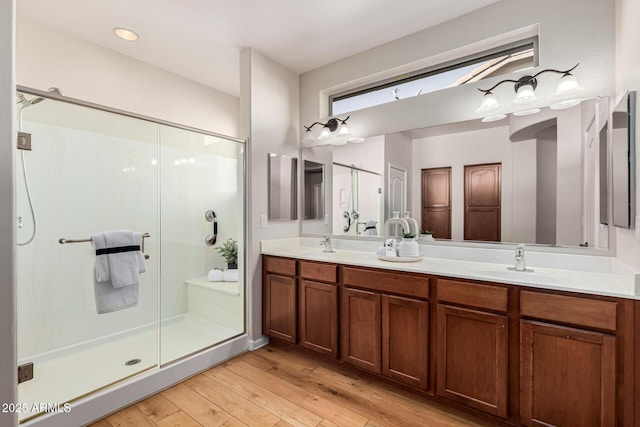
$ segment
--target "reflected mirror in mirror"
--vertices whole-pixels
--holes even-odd
[[[631,228],[631,220],[634,215],[634,210],[635,154],[635,92],[631,91],[626,94],[613,111],[612,148],[613,212],[613,225],[618,227]]]
[[[608,108],[608,98],[585,100],[580,105],[560,110],[543,109],[539,114],[518,117],[511,115],[499,122],[483,123],[479,120],[468,121],[366,138],[362,144],[348,144],[344,146],[302,148],[302,159],[316,159],[321,148],[331,153],[322,155],[330,170],[326,170],[327,179],[337,179],[334,162],[380,173],[379,184],[369,182],[368,187],[383,186],[375,210],[380,213],[378,231],[388,216],[391,190],[389,177],[390,165],[407,170],[406,207],[423,229],[433,230],[435,239],[467,240],[564,246],[579,246],[603,249],[608,247],[608,226],[600,223],[600,157],[606,154],[606,145],[600,145],[600,131],[605,124],[595,110]],[[326,208],[332,223],[322,231],[342,236],[347,223],[345,212],[351,214],[347,186],[326,183]],[[303,222],[301,232],[307,234],[319,233]],[[366,221],[360,207],[358,222]],[[437,197],[427,198],[428,190]]]
[[[297,220],[297,158],[285,155],[280,155],[273,153],[268,153],[268,216],[269,220]]]
[[[325,215],[324,190],[324,164],[308,160],[304,160],[303,188],[304,212],[304,220],[324,220]]]

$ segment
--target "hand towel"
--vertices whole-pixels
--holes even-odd
[[[223,272],[223,278],[225,282],[237,282],[238,280],[238,270],[236,269],[231,269]]]
[[[139,274],[146,271],[144,260],[142,253],[139,249],[106,254],[111,282],[115,288],[139,284]],[[121,248],[137,246],[139,248],[142,243],[142,234],[124,230],[126,231],[111,231],[103,233],[105,240],[106,248]],[[105,255],[100,255],[97,257],[105,257]]]
[[[139,290],[139,274],[146,271],[143,254],[139,250],[112,254],[97,255],[94,270],[94,292],[97,314],[103,314],[135,306],[138,302]],[[108,241],[106,235],[111,233],[102,233],[91,236],[92,245],[96,250],[111,247],[122,246],[118,242],[122,241],[127,246],[139,246],[142,241],[141,233],[125,232],[112,232],[121,233]],[[123,261],[116,259],[109,263],[109,256],[127,254],[132,258]],[[136,274],[129,270],[123,273],[117,270],[122,268],[135,268]],[[135,267],[133,261],[135,259]]]
[[[208,281],[211,282],[219,282],[223,281],[223,274],[222,270],[218,269],[214,269],[209,271],[208,276]]]

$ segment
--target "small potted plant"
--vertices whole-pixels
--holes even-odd
[[[420,232],[420,237],[425,240],[433,240],[433,238],[432,231],[425,229]]]
[[[415,240],[415,233],[402,233],[403,238],[398,245],[398,255],[401,257],[415,257],[419,256],[419,248],[418,244]]]
[[[234,238],[230,238],[220,246],[215,248],[222,256],[226,260],[228,269],[237,269],[238,243]]]

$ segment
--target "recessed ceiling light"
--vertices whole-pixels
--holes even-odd
[[[138,40],[139,39],[139,35],[133,31],[130,30],[122,27],[117,27],[113,29],[114,34],[121,39],[127,41],[133,42]]]

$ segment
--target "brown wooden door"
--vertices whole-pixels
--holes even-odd
[[[381,373],[381,294],[349,288],[342,288],[341,299],[341,359],[349,363],[374,372]]]
[[[309,349],[337,358],[338,354],[338,285],[330,284],[301,279],[299,296],[300,307],[299,311],[300,323],[300,345]]]
[[[431,230],[434,238],[451,239],[451,167],[444,168],[422,169],[422,202],[421,225],[422,230]]]
[[[382,371],[385,375],[412,386],[426,389],[427,385],[428,323],[428,303],[414,299],[382,295]]]
[[[501,164],[496,164],[470,165],[465,166],[465,201],[464,240],[501,241]]]
[[[615,406],[616,399],[615,388],[615,354],[616,338],[610,335],[538,322],[522,320],[521,328],[521,424],[528,426],[612,426],[616,425]]]
[[[277,338],[290,343],[296,343],[297,337],[297,292],[296,279],[292,277],[288,277],[269,273],[265,275],[264,298],[264,329],[266,334],[272,337]]]
[[[507,417],[508,377],[508,346],[507,317],[496,314],[438,304],[437,311],[437,337],[438,353],[437,376],[437,394],[464,404],[501,417]]]

